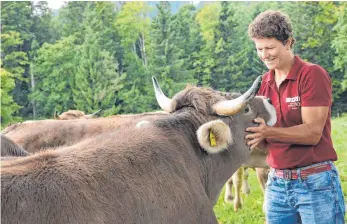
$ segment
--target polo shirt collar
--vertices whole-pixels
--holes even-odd
[[[290,70],[286,78],[286,80],[296,80],[300,69],[304,62],[299,56],[294,56],[294,64]],[[274,79],[275,72],[272,68],[269,72],[270,74],[267,78],[267,82],[272,82],[276,81]]]

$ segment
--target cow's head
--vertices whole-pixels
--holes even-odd
[[[246,133],[245,129],[250,126],[254,125],[253,120],[257,117],[261,117],[271,126],[275,124],[276,120],[276,113],[275,109],[265,97],[259,96],[255,96],[261,84],[261,75],[254,82],[250,89],[243,94],[227,93],[214,90],[210,88],[204,88],[189,86],[184,90],[175,95],[172,99],[165,96],[160,87],[157,81],[154,77],[152,79],[155,91],[156,98],[161,108],[166,112],[173,113],[189,110],[197,117],[203,117],[202,122],[199,126],[197,133],[198,140],[202,148],[209,153],[218,153],[228,148],[235,143],[238,148],[243,147],[249,148],[246,144],[244,137]]]
[[[26,156],[30,154],[19,145],[12,140],[6,136],[2,134],[0,134],[1,150],[1,157],[15,157]]]

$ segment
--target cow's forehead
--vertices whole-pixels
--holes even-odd
[[[259,104],[263,104],[263,101],[267,98],[263,96],[255,96],[253,100],[251,101],[256,103],[258,104],[261,103]]]
[[[188,86],[183,90],[175,95],[173,99],[175,102],[176,106],[174,110],[179,110],[188,107],[192,107],[204,114],[209,114],[213,113],[213,108],[212,110],[213,105],[219,101],[226,100],[230,100],[236,97],[231,93],[223,92],[210,88],[202,87]]]

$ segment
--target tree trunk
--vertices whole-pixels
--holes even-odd
[[[35,84],[34,71],[34,67],[32,63],[31,65],[30,73],[31,79],[31,91],[34,92],[35,88]],[[34,99],[31,103],[32,103],[33,107],[33,119],[35,120],[37,116],[37,114],[36,103]]]
[[[145,45],[145,37],[143,33],[144,32],[141,32],[141,36],[140,41],[141,45],[141,49],[143,62],[145,67],[147,67],[147,59]]]

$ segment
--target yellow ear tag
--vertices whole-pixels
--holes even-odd
[[[215,134],[212,134],[214,133],[210,130],[209,136],[210,138],[210,145],[213,147],[217,145],[216,142]]]

